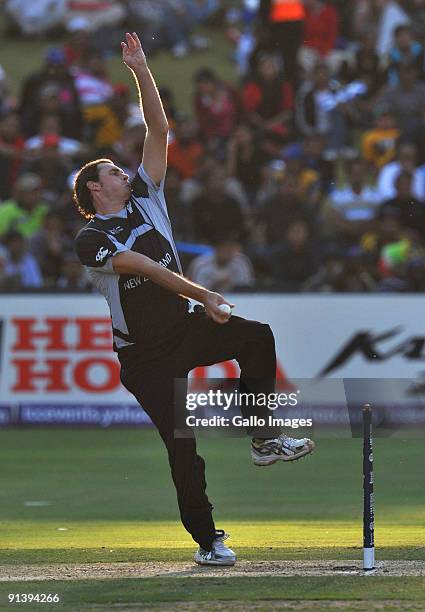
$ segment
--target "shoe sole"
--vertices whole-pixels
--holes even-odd
[[[309,448],[301,452],[296,455],[290,456],[285,456],[283,455],[273,459],[269,460],[265,457],[263,461],[257,459],[253,459],[253,464],[260,467],[272,465],[280,461],[288,462],[291,461],[295,461],[302,458],[311,453],[312,453],[315,448],[315,443],[311,441],[311,444]]]
[[[236,562],[236,559],[227,562],[215,561],[202,561],[195,559],[195,563],[202,566],[208,566],[206,565],[215,566],[225,566],[229,567],[230,566],[234,566]]]

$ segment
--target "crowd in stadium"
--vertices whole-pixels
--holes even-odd
[[[216,0],[58,0],[56,13],[42,1],[35,3],[5,0],[2,10],[6,30],[15,37],[17,54],[23,36],[46,36],[46,49],[38,70],[27,75],[16,98],[8,90],[13,74],[0,65],[0,291],[39,290],[93,291],[74,252],[72,239],[85,222],[71,201],[74,171],[91,158],[106,156],[133,175],[140,161],[145,131],[143,118],[128,86],[110,81],[107,56],[118,52],[123,30],[138,30],[148,56],[165,51],[179,60],[209,47],[207,26],[218,28],[226,38],[237,78],[230,83],[224,80],[211,61],[193,74],[193,112],[184,115],[174,100],[173,83],[161,83],[160,91],[170,126],[166,197],[186,276],[216,291],[247,290],[331,292],[419,292],[425,290],[425,0],[359,0],[355,2],[311,0],[250,0],[227,2]],[[63,45],[48,46],[51,29],[63,37]]]

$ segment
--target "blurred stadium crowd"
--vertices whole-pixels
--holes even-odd
[[[419,292],[425,289],[425,0],[359,0],[355,2],[310,0],[54,0],[34,2],[3,0],[2,11],[8,34],[15,37],[18,54],[20,36],[46,36],[46,50],[38,71],[28,75],[16,100],[7,89],[13,75],[0,66],[0,291],[39,290],[92,291],[73,251],[73,237],[85,221],[76,211],[71,198],[73,175],[83,162],[98,156],[110,158],[132,175],[139,165],[146,127],[128,86],[110,81],[107,54],[117,53],[124,30],[139,31],[148,56],[164,50],[183,61],[188,54],[210,47],[205,26],[219,28],[227,38],[230,58],[238,75],[234,83],[224,81],[213,65],[193,73],[193,109],[189,116],[176,107],[171,83],[160,83],[163,102],[170,123],[169,160],[165,192],[186,275],[216,291],[245,290],[337,292]],[[63,46],[47,47],[47,39],[52,30],[62,36]]]

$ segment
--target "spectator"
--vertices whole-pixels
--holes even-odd
[[[237,240],[243,243],[246,239],[246,220],[240,206],[235,198],[230,196],[226,190],[226,171],[224,166],[218,165],[212,171],[203,184],[202,194],[192,204],[193,210],[194,228],[199,241],[209,244],[213,244],[223,235],[227,235],[231,232],[233,232]]]
[[[385,292],[406,292],[421,291],[424,286],[424,278],[422,273],[425,268],[425,252],[422,239],[419,241],[411,232],[406,232],[402,239],[395,242],[389,243],[382,248],[379,263],[379,271],[381,276],[381,280],[378,286],[378,291]]]
[[[391,49],[396,29],[401,25],[409,24],[410,20],[401,3],[399,0],[384,0],[380,3],[382,7],[379,20],[377,38],[377,51],[382,56],[387,56]]]
[[[95,32],[101,28],[107,26],[113,26],[120,25],[123,21],[126,15],[125,4],[117,0],[69,0],[67,7],[66,22],[78,19],[86,19],[88,32]]]
[[[89,27],[89,20],[85,17],[75,17],[66,21],[66,29],[68,36],[63,48],[66,60],[66,64],[68,68],[77,67],[81,66],[82,58],[91,46]]]
[[[359,41],[367,30],[373,30],[374,34],[374,46],[376,46],[376,37],[381,10],[380,3],[367,0],[358,0],[354,2],[347,3],[345,0],[341,0],[337,3],[349,9],[348,18],[349,22],[348,27],[348,39]]]
[[[41,195],[42,183],[39,175],[27,173],[20,176],[16,182],[13,190],[14,198],[0,204],[0,236],[3,236],[9,232],[14,230],[28,238],[41,228],[43,220],[48,210],[47,205],[41,201]]]
[[[61,275],[57,281],[56,287],[63,290],[67,290],[71,292],[93,292],[93,287],[91,284],[84,268],[73,251],[71,251],[64,254],[61,269]]]
[[[312,292],[329,293],[339,291],[340,287],[342,286],[345,275],[345,262],[342,256],[333,252],[331,253],[324,254],[324,261],[319,267],[316,273],[306,280],[302,287],[303,292]]]
[[[276,158],[267,162],[261,169],[261,183],[254,204],[254,208],[258,215],[262,218],[263,209],[267,202],[278,196],[286,173],[286,163],[280,158]]]
[[[39,288],[43,286],[42,276],[37,261],[28,251],[27,243],[25,238],[20,232],[12,230],[8,232],[4,238],[4,243],[8,251],[8,255],[5,267],[5,285],[9,290],[14,289],[18,290],[22,289]]]
[[[328,68],[321,62],[315,67],[312,80],[305,83],[298,92],[296,104],[296,112],[297,126],[303,135],[319,134],[326,139],[327,149],[333,152],[347,144],[347,122],[343,111],[339,106],[335,96],[337,89],[336,84],[330,81]]]
[[[253,23],[250,22],[241,32],[236,28],[231,26],[227,31],[227,36],[230,41],[236,44],[235,54],[234,58],[236,62],[238,76],[244,79],[252,67],[252,62],[259,53],[266,51],[270,52],[269,46],[267,43],[267,30],[257,21]],[[245,4],[251,2],[251,0],[244,0]],[[275,52],[277,50],[271,50]]]
[[[66,0],[37,0],[37,2],[29,2],[26,0],[5,0],[5,9],[7,15],[19,29],[22,33],[28,36],[43,35],[50,30],[61,25],[65,19],[66,11]]]
[[[25,150],[31,153],[31,157],[35,158],[39,155],[44,146],[54,142],[56,146],[57,154],[65,158],[82,156],[83,150],[82,144],[79,141],[62,136],[62,131],[60,117],[54,114],[47,114],[41,117],[39,126],[40,130],[39,133],[26,140],[25,145]]]
[[[349,83],[355,81],[362,81],[367,87],[367,92],[364,97],[369,101],[374,99],[381,89],[385,82],[385,74],[382,57],[376,51],[375,46],[376,40],[374,35],[369,31],[362,35],[360,45],[355,54],[349,59],[343,61],[340,68],[340,78],[345,83]]]
[[[74,69],[75,83],[80,97],[85,125],[86,139],[100,149],[112,146],[118,139],[122,131],[122,127],[117,116],[111,107],[112,99],[114,95],[114,89],[110,81],[104,55],[98,50],[91,48],[85,54],[82,59],[82,66]]]
[[[59,214],[64,224],[64,231],[67,236],[73,240],[78,233],[84,226],[86,224],[84,218],[79,213],[73,202],[72,196],[74,184],[74,179],[76,174],[76,170],[73,170],[68,176],[64,186],[64,191],[52,203],[50,207],[50,211]]]
[[[213,153],[204,152],[198,163],[197,169],[193,177],[183,181],[181,185],[181,197],[185,204],[191,206],[194,200],[201,197],[205,187],[205,183],[208,177],[220,170],[221,165],[219,161]],[[228,192],[228,185],[226,179],[225,191]]]
[[[54,135],[48,135],[43,140],[42,146],[37,151],[37,156],[25,163],[23,170],[28,173],[34,174],[40,177],[43,187],[42,196],[45,201],[53,206],[57,206],[57,199],[66,191],[66,182],[69,172],[72,167],[66,157],[60,154],[58,149],[59,145],[59,138]]]
[[[364,159],[377,169],[381,168],[391,161],[394,157],[396,152],[396,146],[400,133],[394,114],[391,113],[389,109],[384,106],[378,106],[375,110],[375,124],[374,128],[365,132],[362,138],[362,151]]]
[[[342,293],[363,293],[375,290],[376,282],[374,277],[370,272],[367,260],[357,249],[352,249],[354,250],[339,254],[330,252],[324,258],[324,262],[313,276],[305,282],[302,288],[304,292],[316,292],[327,293],[331,292]]]
[[[140,163],[140,159],[146,133],[146,127],[144,123],[135,123],[129,122],[123,130],[119,139],[114,145],[111,151],[108,155],[117,163],[121,164],[129,175],[134,176]]]
[[[395,182],[396,192],[395,197],[383,203],[380,210],[384,212],[389,209],[397,214],[403,227],[410,228],[421,235],[422,239],[425,239],[425,202],[421,202],[416,199],[412,193],[412,188],[413,176],[411,173],[402,171],[398,176]]]
[[[299,185],[296,177],[291,174],[285,174],[284,178],[276,195],[272,196],[264,202],[260,215],[259,222],[263,227],[266,245],[271,246],[281,243],[282,239],[285,234],[286,230],[291,223],[300,219],[308,221],[312,218],[308,205],[301,198]]]
[[[425,256],[422,248],[420,255],[412,255],[409,259],[407,266],[406,273],[407,291],[410,293],[424,293],[425,289]]]
[[[233,129],[236,119],[237,108],[233,93],[227,85],[219,79],[213,71],[207,68],[203,68],[196,73],[195,78],[195,82],[196,86],[194,99],[196,115],[201,137],[209,145],[216,145],[223,146],[225,139],[229,137]]]
[[[240,244],[235,240],[230,237],[225,239],[224,236],[216,245],[213,254],[206,254],[198,256],[192,261],[187,273],[189,278],[194,282],[202,285],[213,291],[224,292],[244,288],[251,288],[254,284],[254,275],[252,265],[248,257],[242,253]]]
[[[324,60],[336,46],[337,41],[339,34],[338,14],[334,6],[321,0],[304,0],[305,12],[305,16],[303,38],[303,53],[308,50],[312,57],[308,60],[309,66],[313,65],[320,59]]]
[[[183,58],[190,52],[191,48],[200,49],[204,49],[208,47],[208,39],[199,35],[191,35],[191,31],[198,21],[203,19],[208,10],[203,11],[201,6],[205,2],[192,2],[188,0],[165,0],[162,4],[163,11],[162,22],[162,27],[160,36],[165,42],[165,46],[171,49],[173,56],[177,59]]]
[[[49,47],[45,54],[45,62],[41,69],[32,74],[25,80],[20,97],[21,102],[20,111],[22,118],[24,131],[27,136],[35,134],[38,129],[40,115],[46,112],[52,112],[60,114],[64,136],[79,139],[81,132],[81,120],[80,101],[73,77],[66,66],[66,57],[64,51],[57,47]]]
[[[400,70],[407,65],[415,65],[420,79],[424,81],[425,75],[425,57],[423,45],[414,39],[413,31],[411,26],[406,24],[397,27],[394,34],[395,44],[391,50],[389,57],[388,80],[389,85],[395,86],[400,83]]]
[[[320,176],[316,169],[307,166],[307,160],[302,145],[296,144],[292,144],[285,148],[281,153],[285,163],[285,175],[291,175],[297,182],[298,192],[303,201],[308,202],[310,208],[312,212],[319,206],[322,195],[321,188]]]
[[[172,222],[174,236],[176,240],[187,241],[196,241],[196,237],[193,228],[192,207],[190,201],[185,201],[182,197],[182,188],[184,180],[181,174],[175,167],[171,166],[167,171],[164,189],[167,206],[169,215]]]
[[[270,263],[273,278],[279,288],[285,291],[298,291],[306,280],[313,275],[317,268],[320,257],[317,247],[312,244],[311,235],[311,230],[307,222],[301,219],[297,220],[295,219],[288,226],[283,236],[283,244],[271,252]]]
[[[181,175],[183,179],[192,178],[196,172],[199,161],[203,151],[202,145],[197,137],[198,127],[192,118],[184,117],[177,122],[174,138],[169,145],[168,152],[168,166],[177,170]]]
[[[364,254],[368,256],[377,263],[381,254],[382,250],[386,245],[401,241],[404,235],[400,220],[400,214],[398,210],[388,209],[381,210],[376,223],[372,230],[366,232],[360,239],[360,247]]]
[[[418,129],[422,135],[425,117],[425,83],[418,80],[418,71],[416,65],[411,63],[404,65],[400,65],[399,78],[399,83],[396,85],[390,85],[384,91],[381,98],[381,103],[389,107],[394,114],[397,122],[405,138],[413,138]]]
[[[379,283],[377,287],[377,292],[388,293],[423,293],[425,290],[425,260],[423,256],[421,257],[407,257],[404,261],[400,262],[393,266],[386,276]]]
[[[335,170],[332,161],[326,158],[324,139],[319,135],[312,134],[304,139],[302,144],[302,148],[305,168],[310,169],[315,171],[320,183],[320,190],[321,194],[328,194],[334,182],[334,178]]]
[[[95,48],[90,46],[82,58],[82,65],[75,68],[73,72],[75,80],[75,84],[83,107],[86,108],[91,106],[104,104],[109,102],[113,95],[114,91],[109,77],[104,54]]]
[[[44,279],[45,286],[50,287],[54,287],[61,273],[65,253],[73,248],[73,240],[64,233],[62,216],[54,212],[48,212],[44,218],[42,228],[32,236],[29,242],[29,249],[31,253],[37,260]]]
[[[324,212],[324,226],[327,236],[334,240],[337,236],[338,243],[346,245],[355,244],[361,235],[370,228],[372,222],[375,217],[381,200],[376,189],[368,184],[368,178],[364,162],[360,160],[355,160],[350,165],[346,184],[333,190],[328,199],[328,205]]]
[[[71,115],[63,111],[60,100],[60,90],[56,84],[51,83],[46,85],[40,90],[38,104],[31,118],[31,125],[27,124],[25,130],[26,136],[30,137],[36,135],[40,132],[43,119],[46,115],[54,115],[58,117],[60,124],[60,133],[66,137],[73,139],[78,139],[81,135],[82,125],[79,118],[77,123],[74,123],[75,118]]]
[[[13,185],[16,180],[19,171],[21,167],[24,145],[24,140],[20,126],[20,118],[18,113],[14,111],[10,111],[2,116],[0,120],[0,200],[8,199],[10,197]]]
[[[297,61],[298,51],[302,43],[303,33],[303,25],[305,17],[305,10],[302,0],[260,0],[260,20],[266,32],[262,40],[267,41],[267,50],[272,51],[278,51],[281,55],[285,72],[289,81],[296,85],[298,79],[297,68]]]
[[[168,123],[171,130],[175,129],[177,121],[183,118],[179,116],[176,104],[175,97],[173,92],[170,88],[166,87],[159,87],[159,92]]]
[[[261,183],[262,173],[262,167],[266,157],[254,139],[254,133],[251,127],[246,124],[240,123],[236,128],[232,137],[228,140],[227,155],[227,166],[228,176],[237,180],[244,189],[249,202],[253,203]]]
[[[394,198],[396,194],[396,180],[400,173],[403,171],[413,174],[413,188],[412,192],[415,198],[425,202],[425,186],[424,173],[422,169],[417,167],[417,150],[414,144],[403,141],[399,141],[397,149],[396,160],[385,165],[381,170],[378,177],[378,190],[381,201],[388,200]]]
[[[288,133],[294,109],[294,93],[292,84],[285,79],[278,57],[270,54],[260,54],[257,59],[252,77],[247,79],[242,91],[245,120],[260,130],[278,130]]]

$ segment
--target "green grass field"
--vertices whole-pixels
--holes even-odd
[[[0,432],[1,491],[0,496],[0,565],[140,562],[157,561],[190,561],[196,546],[180,524],[164,449],[153,430],[5,430]],[[208,493],[215,506],[216,524],[232,533],[231,543],[241,560],[269,562],[275,560],[353,560],[361,558],[362,514],[361,439],[319,440],[316,454],[297,463],[257,468],[250,463],[249,448],[245,439],[201,438],[199,447],[207,462]],[[337,600],[356,601],[370,598],[382,601],[414,602],[420,600],[424,579],[419,577],[353,576],[227,577],[208,579],[208,588],[203,577],[162,577],[22,583],[0,583],[0,606],[5,604],[9,592],[59,592],[70,610],[89,603],[108,607],[112,602],[132,605],[153,602],[227,600],[242,602],[261,600]],[[425,494],[421,440],[377,439],[375,445],[376,512],[376,545],[378,560],[425,560],[424,506]]]

